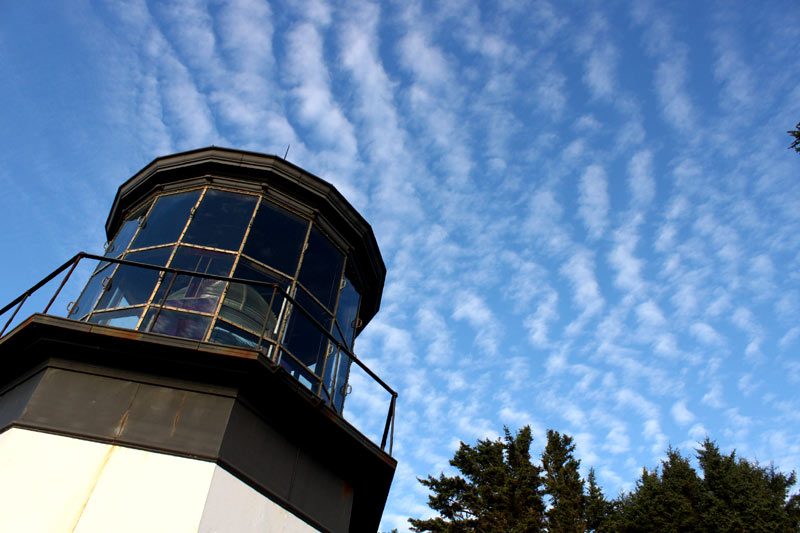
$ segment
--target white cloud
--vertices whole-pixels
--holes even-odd
[[[630,223],[625,225],[616,230],[613,235],[614,245],[609,257],[609,262],[617,272],[614,282],[618,288],[628,291],[636,297],[641,297],[646,289],[646,284],[641,275],[644,260],[636,256],[635,251],[638,243],[639,237],[636,231],[636,224],[639,220],[635,219]]]
[[[707,324],[702,322],[696,322],[691,325],[690,330],[693,336],[697,338],[702,343],[709,346],[725,346],[725,341],[723,338],[714,328]]]
[[[628,166],[629,182],[628,182],[631,193],[631,201],[632,207],[639,209],[646,208],[653,200],[655,193],[655,180],[653,174],[653,168],[652,154],[650,150],[641,150],[634,155],[630,160]]]
[[[665,325],[666,321],[658,305],[651,299],[640,304],[636,308],[636,313],[639,320],[642,325],[650,327],[659,327]]]
[[[466,320],[476,332],[475,342],[490,355],[496,355],[499,343],[499,338],[501,334],[501,327],[493,313],[482,298],[473,293],[461,290],[454,300],[454,309],[451,316],[458,320]]]
[[[695,119],[695,112],[689,96],[685,90],[686,69],[685,58],[683,54],[676,52],[665,58],[658,66],[656,70],[654,84],[662,105],[662,112],[669,123],[683,133],[689,133],[694,129]]]
[[[594,262],[591,253],[585,249],[579,249],[571,255],[568,261],[561,266],[560,272],[569,280],[573,290],[573,299],[580,312],[580,316],[569,326],[574,331],[582,327],[584,322],[601,311],[605,303],[600,293],[599,286],[594,273]]]
[[[552,190],[542,189],[535,192],[529,204],[529,213],[526,223],[526,231],[537,237],[538,244],[544,246],[545,250],[557,254],[563,253],[571,244],[571,240],[562,223],[563,209],[556,199]]]
[[[670,411],[673,418],[677,424],[682,425],[686,425],[690,424],[695,420],[695,416],[686,406],[686,401],[679,401],[674,403]]]
[[[529,332],[531,343],[536,347],[547,347],[550,343],[548,333],[549,324],[553,321],[558,318],[557,306],[558,300],[558,294],[553,290],[548,290],[543,295],[543,297],[537,306],[535,313],[527,317],[524,323]]]
[[[586,62],[584,79],[589,86],[595,97],[599,97],[608,98],[612,96],[617,85],[616,78],[617,51],[611,43],[606,42],[596,46],[590,51]]]
[[[579,188],[579,213],[583,220],[590,238],[595,239],[600,238],[604,234],[608,224],[607,218],[609,207],[608,186],[605,171],[598,165],[590,165],[582,175]]]
[[[291,91],[297,102],[299,118],[302,124],[316,134],[323,145],[332,149],[343,159],[353,161],[357,156],[357,143],[352,126],[331,91],[329,75],[323,56],[323,41],[319,29],[312,23],[300,23],[288,32],[287,37],[288,72],[293,86]]]
[[[718,382],[711,383],[709,388],[702,398],[702,402],[705,404],[715,408],[720,408],[725,405],[722,396],[723,392],[722,385]]]
[[[630,439],[624,426],[619,426],[609,431],[606,437],[604,448],[613,454],[622,454],[628,452],[630,449]]]

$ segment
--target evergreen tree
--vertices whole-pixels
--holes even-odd
[[[787,131],[794,139],[792,143],[789,147],[789,149],[793,149],[800,153],[800,121],[796,126],[796,130],[791,130]]]
[[[605,530],[604,525],[613,511],[613,507],[606,499],[601,488],[597,483],[595,475],[594,469],[590,468],[586,484],[587,492],[585,497],[584,514],[586,529],[588,531],[600,532]]]
[[[667,449],[667,460],[662,462],[660,472],[644,470],[633,492],[621,496],[614,503],[614,510],[604,525],[604,531],[621,532],[651,531],[656,532],[787,532],[797,533],[800,529],[800,497],[795,495],[788,498],[789,489],[795,483],[795,474],[786,475],[776,471],[773,467],[765,468],[743,459],[737,459],[734,452],[728,456],[720,454],[718,446],[707,439],[697,451],[699,463],[703,471],[702,480],[679,451]]]
[[[513,437],[507,428],[503,439],[478,441],[476,447],[462,443],[451,462],[461,475],[430,477],[419,481],[431,490],[429,504],[439,515],[431,519],[409,519],[414,531],[446,533],[523,533],[541,531],[579,533],[594,531],[602,533],[665,532],[759,532],[800,533],[800,495],[788,495],[796,480],[794,472],[788,475],[736,457],[735,452],[724,456],[715,443],[707,439],[697,451],[702,478],[680,451],[669,448],[659,468],[652,471],[644,469],[632,492],[621,495],[612,502],[607,502],[591,468],[585,482],[579,475],[580,461],[574,457],[574,440],[555,431],[547,431],[547,443],[541,457],[542,468],[532,465],[530,456],[531,430],[526,426]],[[544,506],[543,495],[549,504]]]
[[[617,503],[615,513],[607,525],[609,531],[629,532],[642,531],[664,532],[683,531],[700,531],[700,507],[703,496],[702,484],[696,472],[679,452],[670,447],[667,451],[667,459],[661,463],[661,472],[644,470],[635,490],[630,494],[621,498]]]
[[[544,523],[544,506],[541,494],[540,469],[530,462],[530,446],[532,439],[530,428],[526,426],[513,437],[506,427],[504,438],[494,441],[481,439],[475,447],[462,443],[450,463],[462,474],[450,477],[441,474],[438,478],[430,477],[418,480],[432,491],[428,505],[440,514],[431,519],[409,519],[413,530],[418,532],[457,533],[477,532],[486,533],[524,533],[541,531]]]
[[[574,447],[572,438],[552,430],[548,430],[546,447],[542,455],[542,459],[545,494],[550,497],[550,507],[546,512],[548,531],[559,533],[581,533],[585,531],[583,482],[578,471],[581,462],[573,457]]]
[[[786,475],[776,471],[773,466],[766,468],[741,458],[736,458],[735,451],[728,455],[722,455],[714,442],[707,439],[698,450],[698,459],[704,473],[705,503],[703,526],[708,531],[730,532],[739,531],[764,532],[800,532],[800,499],[796,494],[787,500],[790,487],[796,482],[795,472]]]

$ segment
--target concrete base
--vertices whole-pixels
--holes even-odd
[[[235,532],[244,533],[257,532],[310,533],[318,531],[212,462],[181,457],[16,428],[0,433],[0,525],[0,531],[102,533],[109,532]]]

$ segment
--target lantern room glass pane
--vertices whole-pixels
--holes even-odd
[[[341,349],[339,358],[336,364],[336,370],[335,381],[332,387],[333,407],[337,412],[341,413],[343,409],[343,405],[347,390],[351,361],[349,355]]]
[[[309,237],[308,246],[304,254],[298,281],[328,309],[333,309],[336,301],[344,262],[344,256],[320,231],[312,227]]]
[[[200,194],[200,190],[191,192],[162,196],[157,199],[151,211],[147,216],[130,249],[135,249],[176,242],[180,235]]]
[[[231,283],[227,292],[220,311],[220,316],[230,322],[255,334],[273,337],[277,331],[279,315],[284,306],[285,297],[273,287],[253,284]],[[233,275],[236,278],[276,284],[286,290],[290,284],[289,280],[246,259],[241,258]]]
[[[322,330],[310,320],[307,316],[297,309],[292,309],[282,343],[296,358],[311,370],[319,375],[322,371],[328,347],[328,338]]]
[[[126,220],[119,231],[106,250],[105,256],[110,257],[119,257],[127,248],[139,227],[140,218],[145,214],[147,208],[142,208],[137,211]]]
[[[325,331],[330,331],[331,328],[332,318],[331,314],[329,313],[314,300],[311,297],[305,290],[300,287],[298,287],[294,296],[295,301],[317,321],[321,324]]]
[[[356,331],[360,295],[350,280],[345,276],[345,282],[340,294],[336,316],[336,320],[344,337],[345,343],[348,348],[352,349],[354,336]]]
[[[257,348],[259,337],[232,325],[222,320],[217,320],[210,336],[210,341],[216,343],[249,348]]]
[[[145,307],[137,307],[118,310],[93,313],[88,322],[131,329],[135,329]]]
[[[214,312],[226,282],[218,280],[186,275],[169,273],[165,277],[153,301],[157,306],[162,303],[166,306],[208,313]],[[222,276],[228,276],[233,265],[234,255],[225,253],[184,246],[180,246],[169,266],[172,268]],[[166,299],[163,297],[169,291]]]
[[[149,332],[196,340],[202,340],[205,336],[206,332],[211,321],[210,317],[196,314],[165,309],[151,308],[145,317],[143,329]]]
[[[106,287],[106,291],[98,302],[97,309],[104,309],[128,306],[146,303],[150,297],[160,274],[158,270],[149,269],[130,265],[120,265]],[[161,248],[130,253],[125,256],[126,260],[164,267],[173,248],[169,247]]]
[[[279,354],[281,366],[285,369],[302,384],[316,393],[320,380],[315,374],[302,366],[292,356],[284,350],[280,350]]]
[[[266,201],[262,200],[254,219],[243,250],[246,255],[293,277],[296,271],[308,226],[308,221],[286,210],[280,208]]]
[[[240,247],[247,226],[252,216],[258,197],[211,189],[205,194],[195,213],[184,237],[182,242],[215,248],[238,251]]]
[[[82,321],[91,310],[103,290],[104,280],[106,277],[111,275],[114,269],[113,267],[108,267],[109,263],[105,263],[92,277],[88,283],[77,301],[71,307],[69,313],[68,318],[75,318]]]

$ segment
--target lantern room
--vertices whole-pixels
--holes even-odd
[[[332,185],[275,156],[215,148],[209,148],[156,159],[120,187],[107,222],[106,256],[172,270],[145,269],[134,265],[103,262],[98,266],[78,300],[70,308],[68,317],[83,321],[196,340],[265,350],[304,385],[317,392],[338,412],[343,408],[350,359],[339,346],[352,350],[354,339],[377,310],[386,272],[371,228]],[[190,276],[186,271],[215,277]],[[255,283],[241,283],[223,277]]]

